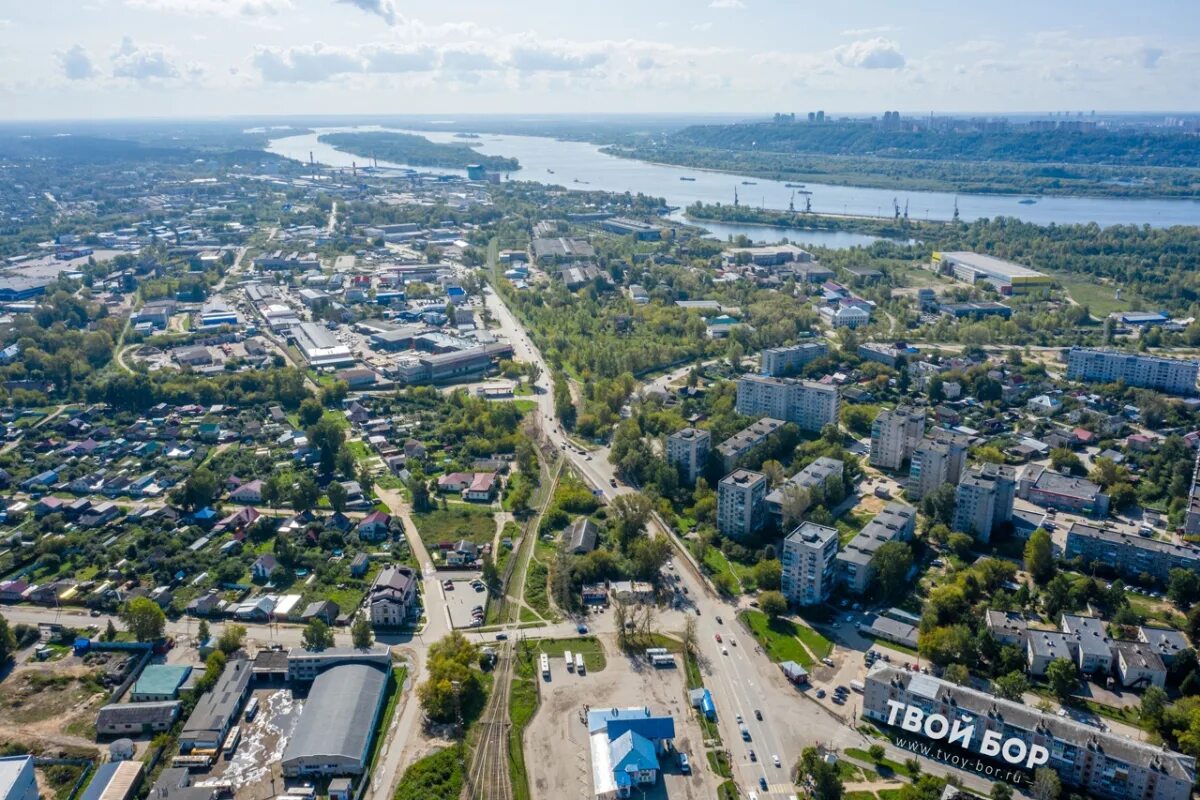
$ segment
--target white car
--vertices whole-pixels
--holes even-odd
[[[727,647],[722,647],[722,654],[727,656],[729,651]]]
[[[774,766],[778,768],[781,767],[781,761],[778,755],[772,755]]]

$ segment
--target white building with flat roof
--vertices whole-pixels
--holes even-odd
[[[688,484],[694,484],[698,476],[704,471],[711,448],[711,434],[705,430],[687,427],[667,437],[667,461],[678,468]]]
[[[1073,347],[1064,351],[1068,379],[1094,383],[1114,383],[1121,382],[1129,386],[1152,389],[1171,394],[1192,395],[1197,394],[1197,380],[1200,375],[1200,361],[1159,357],[1150,355],[1129,353],[1109,349]]]
[[[765,500],[769,482],[764,474],[739,468],[723,478],[718,485],[718,528],[723,535],[737,539],[748,537],[762,528],[766,518]]]
[[[781,589],[786,598],[795,605],[805,606],[823,603],[828,597],[833,585],[836,560],[838,552],[838,530],[806,521],[785,537],[781,558]]]
[[[906,406],[900,406],[895,409],[880,411],[872,425],[870,456],[869,460],[872,465],[883,469],[898,470],[911,456],[923,438],[926,420],[924,410]]]
[[[803,430],[816,432],[829,424],[837,424],[839,401],[836,387],[816,382],[759,375],[744,375],[738,380],[736,409],[739,414],[754,417],[769,417],[794,423]]]
[[[0,757],[0,800],[38,800],[39,795],[36,782],[33,758],[28,755]]]

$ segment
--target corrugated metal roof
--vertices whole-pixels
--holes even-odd
[[[387,672],[378,666],[365,664],[342,664],[328,669],[317,676],[303,707],[298,725],[284,752],[283,761],[285,767],[289,762],[332,757],[344,758],[348,760],[364,760],[372,731],[388,678]]]

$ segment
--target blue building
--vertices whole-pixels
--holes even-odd
[[[587,716],[590,744],[595,798],[628,798],[636,787],[655,785],[660,769],[660,757],[671,749],[675,731],[673,718],[669,716],[654,716],[648,707],[614,708],[589,711]]]

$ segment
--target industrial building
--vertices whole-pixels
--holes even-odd
[[[100,708],[97,716],[96,727],[97,734],[103,736],[132,736],[147,733],[167,731],[173,726],[180,712],[180,703],[174,700],[162,701],[108,704]]]
[[[760,473],[742,469],[738,469],[721,479],[718,485],[718,499],[717,518],[718,528],[723,535],[733,538],[745,538],[760,530],[766,521],[765,505],[768,483],[766,476]]]
[[[292,682],[314,681],[319,675],[335,666],[349,663],[366,664],[390,669],[391,659],[391,651],[389,646],[377,643],[367,648],[333,647],[318,651],[311,651],[300,648],[290,648],[287,653],[286,662],[286,679]]]
[[[922,673],[877,663],[866,676],[863,698],[863,716],[874,723],[930,743],[933,751],[969,753],[973,759],[989,760],[981,751],[987,733],[1003,742],[1015,738],[1024,744],[1023,753],[1035,744],[1049,752],[1047,767],[1054,771],[1066,786],[1104,800],[1189,800],[1196,777],[1195,759],[1154,744],[1136,741],[1127,736],[1036,709],[1024,703],[1011,701],[965,686],[959,686]],[[938,714],[949,720],[962,721],[962,727],[974,726],[965,750],[945,740],[928,741],[923,733],[912,733],[900,728],[899,710],[906,706],[917,708],[925,715]],[[995,765],[1005,770],[1016,769],[1012,764],[994,760]]]
[[[359,775],[364,771],[370,751],[373,731],[386,700],[390,668],[364,663],[340,663],[316,675],[303,706],[298,724],[283,753],[281,765],[284,776],[312,776]]]
[[[818,432],[827,424],[837,424],[839,400],[836,387],[817,382],[757,375],[744,375],[738,379],[736,409],[740,415],[755,417],[769,417],[794,423],[804,430]]]
[[[640,241],[657,241],[661,239],[662,230],[658,227],[638,220],[621,217],[614,217],[600,222],[601,230],[620,235],[630,235]]]
[[[249,660],[238,658],[228,662],[212,690],[202,695],[185,723],[179,738],[180,751],[186,753],[195,750],[215,750],[220,747],[233,721],[237,716],[249,692],[252,675],[252,666]]]
[[[350,366],[355,363],[355,357],[348,347],[343,344],[323,325],[310,322],[304,322],[291,328],[290,336],[309,365],[315,369]]]
[[[191,674],[191,667],[187,665],[151,664],[144,669],[132,688],[131,701],[136,702],[167,701],[178,699],[180,689]]]
[[[594,258],[596,249],[587,241],[582,239],[559,237],[557,238],[537,238],[533,240],[531,247],[534,258],[539,263],[547,261],[563,261],[584,260]]]
[[[0,799],[5,800],[38,800],[39,796],[32,757],[28,755],[0,757]]]
[[[668,462],[677,467],[687,484],[694,484],[697,478],[705,469],[711,446],[711,434],[705,430],[688,427],[668,436],[666,451]]]
[[[1200,375],[1200,361],[1166,358],[1149,355],[1129,353],[1109,349],[1072,347],[1064,351],[1063,357],[1067,365],[1066,377],[1071,380],[1096,383],[1114,383],[1121,382],[1129,386],[1152,389],[1171,394],[1190,396],[1197,394],[1197,380]]]
[[[1024,469],[1017,486],[1018,497],[1040,505],[1074,513],[1103,517],[1108,514],[1109,498],[1098,485],[1084,478],[1069,476],[1051,470],[1040,464],[1030,464]]]
[[[836,558],[838,551],[838,530],[806,521],[788,535],[784,540],[781,558],[781,591],[791,604],[806,606],[826,602],[834,582]]]
[[[973,285],[982,282],[991,285],[1002,295],[1024,294],[1049,288],[1055,282],[1051,277],[1025,266],[989,255],[961,251],[957,252],[933,252],[932,265],[934,271]]]
[[[99,765],[91,781],[79,796],[79,800],[128,800],[135,796],[143,777],[144,764],[137,760],[123,760],[121,761],[112,761]]]

